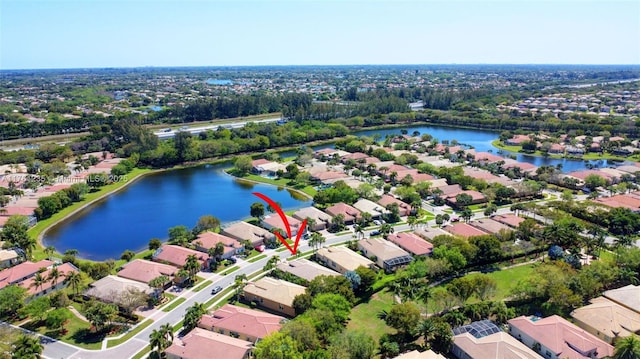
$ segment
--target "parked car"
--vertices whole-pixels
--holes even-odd
[[[223,288],[221,286],[217,286],[215,287],[211,290],[211,294],[214,295],[222,291]]]
[[[229,257],[231,258],[228,258],[228,261],[234,264],[237,262],[237,259],[233,257]]]
[[[455,217],[451,219],[451,222],[459,222],[460,220],[460,218],[456,217]]]
[[[374,225],[380,225],[383,223],[379,220],[373,220]]]
[[[253,249],[257,250],[257,251],[262,253],[266,249],[265,245],[261,245],[257,246]]]
[[[370,236],[373,236],[380,235],[381,232],[378,230],[373,230],[375,231],[370,232]]]

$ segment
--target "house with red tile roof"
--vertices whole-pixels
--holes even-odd
[[[214,311],[210,314],[205,314],[198,323],[198,327],[225,335],[248,341],[254,343],[272,333],[279,331],[285,319],[284,317],[256,310],[225,304],[224,306]]]
[[[198,328],[195,328],[183,337],[179,338],[175,338],[171,346],[166,349],[165,353],[168,359],[209,359],[214,358],[237,359],[249,359],[253,343]]]
[[[609,207],[616,208],[626,208],[632,211],[636,212],[640,212],[640,192],[635,192],[633,193],[619,195],[615,195],[611,197],[605,197],[596,199],[595,201],[603,204]]]
[[[487,233],[472,226],[468,224],[459,222],[458,223],[454,223],[443,227],[444,230],[454,235],[460,236],[466,238],[474,236],[486,235]]]
[[[433,244],[423,239],[417,235],[413,233],[409,232],[401,232],[387,235],[387,240],[392,242],[401,248],[415,256],[424,256],[431,255],[433,248]]]
[[[523,142],[530,141],[531,137],[528,135],[514,135],[512,138],[505,140],[505,144],[511,146],[518,146],[522,144]]]
[[[33,262],[29,261],[21,263],[13,267],[5,269],[0,272],[0,289],[13,284],[17,284],[33,276],[44,269],[48,268],[54,265],[53,261],[46,260],[42,260],[38,262]]]
[[[445,197],[445,201],[450,205],[454,207],[457,207],[457,196],[461,194],[466,194],[470,196],[471,196],[472,200],[471,200],[470,204],[476,204],[483,203],[487,201],[485,196],[481,193],[477,191],[473,190],[466,190],[453,195],[453,194]]]
[[[358,248],[362,253],[362,254],[376,263],[381,268],[388,272],[392,271],[413,261],[413,257],[407,252],[391,242],[381,238],[367,238],[357,241]]]
[[[489,218],[478,219],[474,220],[469,223],[470,225],[490,234],[497,234],[501,232],[511,232],[512,230],[511,228],[501,223]]]
[[[411,214],[412,210],[410,205],[388,194],[384,194],[377,202],[379,204],[384,208],[393,203],[398,204],[399,214],[401,216],[408,216]]]
[[[353,152],[355,153],[350,153],[341,157],[341,162],[345,163],[346,162],[349,160],[353,160],[357,162],[359,161],[357,160],[367,159],[365,158],[370,157],[366,154],[361,152]]]
[[[178,271],[176,267],[169,265],[150,261],[142,259],[136,259],[126,264],[125,264],[121,270],[117,272],[117,276],[147,284],[154,279],[164,275],[172,280]]]
[[[506,213],[508,214],[496,215],[492,216],[491,219],[509,226],[513,228],[517,228],[520,224],[521,223],[525,221],[525,218],[520,217],[510,213]]]
[[[185,265],[187,258],[191,255],[195,255],[202,269],[208,268],[208,255],[198,251],[182,247],[181,246],[165,244],[158,249],[152,256],[152,260],[157,262],[170,264],[181,268]]]
[[[333,205],[325,209],[325,212],[333,217],[339,215],[343,215],[345,224],[353,224],[357,220],[361,219],[361,214],[359,210],[347,204],[341,202]]]
[[[605,358],[613,355],[614,349],[612,346],[583,329],[578,327],[559,316],[555,315],[544,318],[519,316],[508,321],[510,334],[522,342],[529,347],[533,347],[537,342],[540,346],[539,352],[548,358],[555,359],[584,359]]]
[[[264,217],[261,221],[262,226],[266,229],[271,231],[279,228],[281,233],[284,237],[288,236],[285,224],[281,217],[277,214],[272,214]],[[292,238],[296,238],[298,233],[301,229],[302,221],[287,215],[285,215],[291,230],[291,234]],[[306,228],[305,226],[304,232],[306,232]]]
[[[192,242],[196,245],[196,250],[206,253],[211,249],[215,249],[218,243],[222,243],[224,247],[224,251],[222,257],[223,259],[227,259],[235,255],[244,251],[244,246],[235,239],[227,236],[216,233],[210,231],[206,231],[198,235],[196,239]]]
[[[433,176],[425,173],[419,173],[419,171],[415,169],[406,169],[408,170],[398,171],[397,174],[397,181],[400,181],[406,177],[406,176],[410,176],[413,181],[412,183],[417,183],[421,182],[428,181],[435,179]]]
[[[556,143],[554,143],[550,145],[549,150],[548,152],[552,154],[564,154],[565,150],[566,150],[566,146],[562,144]]]
[[[474,156],[474,160],[481,163],[486,164],[494,163],[505,160],[503,159],[505,158],[486,152],[476,152]]]
[[[65,279],[68,274],[72,272],[79,273],[79,269],[70,263],[64,263],[57,266],[52,266],[40,274],[46,281],[41,285],[36,287],[34,283],[35,275],[28,278],[20,282],[18,285],[26,289],[29,296],[38,297],[66,287],[67,285]],[[59,276],[58,278],[50,278],[53,268],[57,269]]]

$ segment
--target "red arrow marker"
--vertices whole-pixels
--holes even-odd
[[[257,192],[253,192],[252,194],[262,199],[268,203],[277,213],[280,217],[286,228],[286,232],[288,236],[288,238],[292,238],[291,229],[290,225],[284,213],[280,207],[272,200],[268,197],[262,194]],[[277,230],[275,233],[276,237],[283,243],[290,252],[294,255],[296,254],[300,239],[306,227],[307,221],[306,218],[302,223],[297,233],[294,244],[293,249],[289,244],[280,234]]]

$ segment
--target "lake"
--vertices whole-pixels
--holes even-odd
[[[221,171],[231,165],[224,165],[212,165],[162,172],[145,176],[122,190],[87,208],[48,231],[43,239],[45,246],[52,245],[61,253],[69,249],[78,249],[80,257],[95,260],[118,259],[123,251],[127,249],[136,251],[146,249],[150,238],[167,239],[169,227],[184,225],[191,229],[202,215],[210,214],[218,218],[224,223],[236,221],[250,217],[249,208],[252,203],[263,201],[250,193],[255,191],[260,192],[280,203],[285,211],[310,205],[311,201],[297,193],[273,186],[238,181]]]
[[[223,223],[241,220],[248,217],[251,203],[261,200],[250,193],[258,191],[281,203],[285,211],[310,205],[311,201],[295,193],[268,185],[240,182],[222,172],[230,164],[201,166],[193,168],[168,171],[146,176],[124,189],[85,209],[47,232],[44,238],[44,246],[53,245],[60,252],[70,249],[77,249],[82,258],[97,260],[116,258],[126,249],[137,250],[145,249],[151,238],[168,238],[168,228],[178,225],[185,225],[191,229],[201,215],[211,214],[219,218]],[[404,127],[411,135],[415,130],[423,134],[428,133],[440,140],[456,140],[460,143],[472,146],[478,151],[498,151],[490,143],[499,136],[496,132],[454,128],[423,126]],[[586,162],[580,160],[554,159],[516,154],[518,161],[533,163],[538,166],[545,164],[554,166],[561,164],[564,172],[586,169]],[[372,136],[377,133],[383,138],[388,134],[401,134],[401,128],[358,131],[356,135]],[[602,166],[608,166],[607,162],[593,163]],[[313,148],[326,148],[334,145],[324,145]],[[293,150],[281,155],[293,155]]]

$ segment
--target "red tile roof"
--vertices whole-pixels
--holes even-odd
[[[514,228],[518,228],[519,224],[526,220],[524,219],[526,218],[519,217],[513,214],[508,214],[500,215],[496,215],[492,217],[490,217],[494,220],[499,222],[510,226]]]
[[[249,337],[261,339],[274,332],[279,331],[281,327],[281,322],[286,318],[279,316],[255,310],[235,306],[230,304],[226,304],[209,315],[204,315],[197,326],[205,329],[214,328],[214,330],[224,329],[226,331],[231,331],[242,334]]]
[[[595,349],[598,353],[597,358],[603,358],[613,355],[613,347],[595,336],[578,327],[559,316],[554,315],[549,317],[544,318],[534,321],[530,317],[521,316],[508,321],[509,325],[518,329],[533,339],[551,350],[561,358],[578,359],[586,359],[590,357],[583,355],[574,349],[587,352]]]
[[[486,235],[487,233],[476,228],[468,224],[464,223],[456,223],[443,227],[444,230],[454,235],[465,237],[470,237],[475,236]]]
[[[243,246],[235,239],[227,236],[212,232],[207,231],[198,235],[196,239],[192,242],[199,246],[207,249],[216,247],[217,243],[222,243],[225,247],[236,248],[240,248]]]
[[[411,206],[408,204],[388,194],[385,194],[376,202],[386,208],[389,204],[395,203],[398,204],[399,209],[400,211],[400,215],[407,215],[409,214],[411,210]]]
[[[170,277],[175,275],[178,270],[176,267],[170,265],[149,261],[142,259],[137,259],[125,265],[124,268],[117,273],[118,276],[129,279],[134,280],[147,284],[152,280],[163,275]]]
[[[413,233],[402,232],[398,233],[392,234],[387,237],[388,240],[396,244],[403,249],[413,254],[418,256],[431,254],[433,250],[433,245],[429,242],[425,240]]]
[[[27,279],[19,283],[20,286],[27,289],[27,295],[34,295],[46,291],[50,289],[54,286],[53,279],[49,280],[48,278],[52,268],[50,268],[45,271],[41,273],[42,277],[46,279],[45,283],[37,288],[33,285],[34,280],[34,276],[30,277]],[[64,263],[56,267],[58,269],[60,276],[57,281],[56,285],[63,282],[68,273],[73,272],[79,273],[79,271],[76,267],[69,263]]]
[[[0,289],[11,284],[17,283],[23,280],[23,278],[32,276],[36,273],[42,268],[46,268],[53,265],[54,262],[47,260],[42,260],[38,262],[24,262],[13,267],[5,269],[0,272]]]
[[[175,357],[185,359],[210,359],[214,358],[235,359],[244,359],[248,357],[248,354],[252,347],[252,343],[243,340],[197,328],[195,328],[182,338],[176,338],[171,346],[164,351],[171,357]]]
[[[198,262],[202,265],[205,263],[208,258],[208,255],[201,252],[178,246],[174,245],[164,245],[159,249],[157,250],[153,257],[154,261],[161,262],[167,262],[174,265],[181,267],[186,263],[186,260],[189,255],[194,255],[198,258]]]
[[[361,212],[355,208],[351,206],[341,202],[327,208],[325,211],[328,214],[335,217],[339,214],[343,215],[345,221],[352,221],[356,219],[361,217]]]

